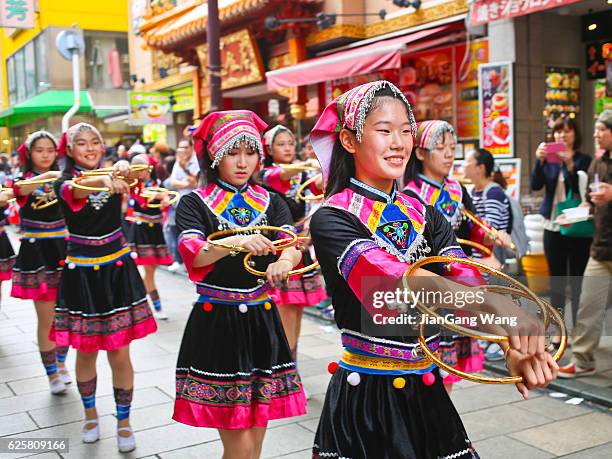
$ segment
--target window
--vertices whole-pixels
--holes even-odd
[[[113,89],[125,87],[129,78],[129,60],[127,35],[118,33],[92,32],[87,31],[84,33],[85,45],[85,57],[87,86],[96,89]]]
[[[36,68],[35,49],[34,42],[30,41],[24,48],[25,62],[25,86],[26,98],[32,97],[37,94],[37,90],[38,82],[36,76]]]
[[[17,88],[17,94],[16,101],[17,103],[21,102],[26,99],[25,84],[24,85],[25,77],[25,66],[24,53],[23,48],[15,53],[15,80]]]
[[[35,40],[36,61],[37,81],[37,92],[43,91],[49,85],[49,78],[47,64],[47,34],[43,32],[37,36]]]
[[[17,97],[16,91],[15,76],[15,60],[13,56],[12,56],[7,59],[7,77],[8,89],[9,105],[15,105]]]

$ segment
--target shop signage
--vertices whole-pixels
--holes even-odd
[[[466,45],[461,45],[457,46],[454,53],[456,82],[456,124],[457,136],[461,139],[477,139],[479,135],[478,80],[478,65],[488,62],[488,40],[482,40],[471,43],[466,57]]]
[[[34,28],[35,24],[34,5],[34,0],[0,0],[0,27],[20,29],[29,29]]]
[[[479,86],[480,145],[491,152],[495,157],[514,157],[514,134],[513,111],[513,75],[511,62],[501,62],[499,63],[482,64],[478,66]]]
[[[167,125],[172,124],[173,120],[171,107],[168,93],[162,92],[128,92],[129,119],[129,124],[135,126],[143,126],[147,124],[160,124]]]
[[[225,90],[259,82],[264,79],[264,70],[261,58],[257,44],[247,29],[243,29],[239,31],[220,38],[221,63],[221,68],[222,89]],[[208,50],[207,43],[196,48],[197,53],[203,73],[207,74],[207,66]],[[202,87],[208,87],[208,77],[202,79]]]
[[[547,67],[545,70],[545,104],[543,114],[546,120],[547,135],[551,135],[554,124],[557,119],[561,117],[575,117],[580,110],[580,69],[576,68],[556,67]]]
[[[506,192],[509,196],[518,201],[520,200],[521,167],[521,158],[503,158],[501,159],[496,159],[495,163],[505,180],[507,185]],[[464,179],[464,174],[465,160],[455,160],[450,175],[454,178],[458,180]],[[473,185],[467,185],[466,188],[470,193],[473,188]]]
[[[579,0],[475,0],[472,6],[471,21],[472,25],[479,25],[502,19],[507,19],[532,13],[562,6],[578,2]]]
[[[606,62],[612,59],[612,41],[602,41],[587,44],[586,50],[587,52],[587,65],[586,70],[587,78],[594,79],[606,78]]]

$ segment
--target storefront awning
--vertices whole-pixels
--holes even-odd
[[[582,0],[542,0],[538,1],[512,0],[475,0],[471,6],[472,13],[471,18],[472,25],[479,25],[503,19],[507,19],[553,8],[555,8],[575,3]]]
[[[11,126],[20,125],[51,114],[64,113],[70,109],[74,102],[73,91],[67,90],[48,90],[42,93],[16,105],[0,113],[0,126]],[[92,109],[92,103],[88,91],[81,91],[80,96],[80,105],[79,112],[90,112]]]
[[[312,59],[296,65],[265,73],[269,90],[313,84],[335,79],[364,74],[387,69],[400,68],[401,64],[401,55],[405,45],[434,35],[453,27],[452,25],[445,25],[423,30],[396,38],[382,41],[365,46]]]

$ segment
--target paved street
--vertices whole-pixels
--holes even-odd
[[[70,458],[155,457],[166,459],[175,458],[216,458],[221,456],[221,444],[215,431],[184,426],[171,421],[174,388],[173,373],[183,327],[194,297],[192,285],[182,276],[161,272],[158,279],[163,302],[170,316],[170,321],[159,323],[159,332],[132,345],[132,353],[136,376],[132,423],[136,431],[138,447],[133,454],[122,456],[116,450],[114,409],[110,369],[104,355],[100,354],[97,402],[101,422],[102,440],[92,445],[83,445],[80,440],[82,409],[78,393],[74,383],[65,396],[57,397],[50,394],[35,342],[36,319],[32,303],[8,298],[9,284],[3,283],[2,307],[0,311],[0,436],[23,437],[62,437],[70,439],[70,453],[63,456]],[[453,399],[482,458],[604,458],[612,457],[612,417],[606,410],[584,403],[575,407],[551,396],[547,390],[534,393],[529,401],[522,401],[513,387],[489,386],[461,383],[453,395]],[[327,364],[341,353],[336,328],[322,324],[311,318],[305,318],[299,349],[299,361],[304,383],[312,396],[307,416],[271,423],[264,443],[263,457],[308,458],[329,377],[326,370]],[[74,351],[70,351],[68,366],[74,368]],[[46,453],[35,457],[58,458],[57,453]]]

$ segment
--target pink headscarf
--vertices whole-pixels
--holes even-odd
[[[250,147],[258,151],[261,160],[263,160],[264,154],[261,135],[268,125],[256,114],[248,110],[233,110],[227,111],[212,112],[205,117],[193,134],[194,140],[199,141],[196,145],[196,152],[200,157],[203,153],[204,147],[201,143],[206,143],[210,159],[212,160],[211,168],[215,168],[229,151],[244,142]]]
[[[393,83],[383,80],[379,80],[358,86],[339,96],[327,106],[311,132],[310,139],[321,166],[325,181],[329,175],[333,149],[338,134],[344,127],[356,132],[357,141],[361,142],[365,119],[371,107],[372,102],[378,91],[386,87],[390,89],[394,95],[404,103],[407,109],[413,137],[416,133],[416,123],[409,103],[403,94]]]

